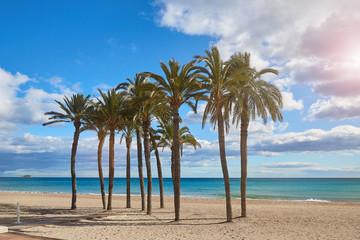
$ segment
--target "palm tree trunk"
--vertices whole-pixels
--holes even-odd
[[[173,146],[169,147],[171,148],[171,174],[172,178],[173,186],[175,186],[174,180],[175,176],[174,169],[174,153]]]
[[[180,175],[181,177],[180,166],[180,157],[179,148],[180,144],[179,135],[179,125],[180,119],[179,112],[177,107],[174,107],[173,110],[174,114],[173,125],[173,156],[173,160],[174,168],[173,166],[174,178],[173,182],[174,184],[174,199],[175,217],[175,221],[179,221],[180,219],[180,188],[181,182]]]
[[[150,152],[149,132],[150,126],[150,120],[147,119],[143,121],[144,139],[144,150],[145,160],[147,172],[147,183],[148,187],[147,198],[147,214],[151,214],[152,212],[152,180],[151,171]]]
[[[226,206],[227,222],[232,222],[232,210],[231,203],[230,186],[229,177],[226,158],[225,145],[224,127],[224,123],[222,114],[221,109],[218,114],[218,130],[219,146],[221,163],[224,180],[225,189],[226,197]]]
[[[159,154],[157,147],[155,147],[155,154],[157,162],[158,176],[159,185],[160,197],[160,208],[164,208],[164,200],[163,185],[162,168],[160,159]]]
[[[139,177],[141,196],[141,210],[145,210],[145,199],[144,180],[143,176],[142,159],[142,147],[140,130],[138,129],[136,129],[137,146],[138,156],[138,167]]]
[[[154,150],[157,162],[158,178],[159,183],[160,199],[160,208],[164,208],[164,202],[163,189],[163,185],[162,168],[161,163],[157,146],[155,141],[151,135],[151,131],[150,134],[150,139],[152,139],[152,145],[154,146]]]
[[[158,178],[159,183],[160,201],[160,208],[164,208],[164,204],[163,187],[163,183],[162,170],[161,163],[157,146],[156,147],[156,142],[150,130],[150,138],[152,142],[152,146],[153,145],[156,158],[157,162]]]
[[[109,151],[109,182],[108,199],[108,203],[107,210],[112,210],[112,195],[113,191],[114,173],[114,153],[115,135],[115,129],[113,128],[111,129],[110,130]]]
[[[130,184],[130,149],[132,141],[132,137],[131,136],[126,138],[127,157],[126,173],[127,185],[127,195],[126,206],[127,208],[131,208],[131,201]]]
[[[102,167],[102,151],[105,139],[105,135],[103,136],[99,136],[98,153],[98,170],[100,182],[101,192],[102,199],[103,209],[106,209],[105,191],[104,181]]]
[[[81,123],[79,122],[74,122],[75,129],[72,147],[71,158],[71,168],[72,186],[72,199],[71,210],[75,210],[77,208],[76,203],[77,197],[76,177],[75,166],[76,154],[78,143],[80,133],[80,129]]]
[[[247,167],[247,144],[248,130],[249,120],[247,115],[246,117],[247,111],[247,105],[245,102],[244,107],[245,110],[241,116],[241,141],[240,145],[241,153],[241,214],[242,218],[247,216],[246,211],[246,197]]]

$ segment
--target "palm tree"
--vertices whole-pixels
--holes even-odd
[[[116,88],[116,91],[120,89],[125,90],[128,94],[131,102],[132,102],[131,106],[135,112],[140,111],[140,104],[135,104],[134,100],[141,98],[143,94],[143,90],[149,81],[145,76],[141,76],[140,74],[136,74],[133,80],[127,77],[127,82],[119,84]],[[141,196],[141,209],[145,211],[145,191],[144,187],[143,166],[142,155],[141,130],[142,132],[141,125],[141,121],[138,119],[136,119],[135,123],[135,128],[137,144],[138,166],[138,170],[140,186]]]
[[[157,133],[157,131],[152,128],[151,127],[150,134],[150,140],[151,142],[150,151],[154,151],[157,163],[158,177],[159,184],[160,202],[160,208],[164,208],[164,200],[163,185],[162,168],[159,154],[158,149],[158,145],[157,141],[159,141],[160,137]]]
[[[269,115],[275,123],[276,120],[282,121],[283,117],[281,113],[282,103],[282,96],[280,90],[274,85],[265,81],[261,78],[263,74],[269,73],[278,74],[277,70],[269,68],[258,71],[250,66],[250,54],[246,53],[242,54],[238,53],[232,56],[229,62],[231,66],[230,70],[231,74],[231,78],[237,81],[234,90],[236,97],[237,95],[234,110],[234,122],[236,121],[238,126],[240,120],[241,124],[240,130],[241,132],[241,141],[240,145],[241,153],[241,216],[246,218],[246,193],[247,171],[247,141],[249,121],[258,117],[262,118],[265,124]]]
[[[195,70],[194,61],[189,62],[181,67],[179,63],[173,59],[168,62],[169,69],[165,63],[161,62],[159,63],[165,75],[165,78],[157,74],[148,72],[141,73],[145,76],[148,76],[157,81],[159,89],[165,94],[164,100],[171,106],[173,114],[173,127],[174,137],[173,142],[174,146],[172,154],[174,161],[172,162],[174,175],[173,181],[174,187],[174,197],[175,221],[180,221],[180,154],[179,149],[180,145],[179,140],[179,126],[180,120],[179,109],[184,103],[188,104],[196,113],[196,107],[191,100],[195,99],[197,101],[202,97],[201,84],[197,79],[198,75]]]
[[[173,122],[170,120],[166,121],[161,121],[159,126],[159,130],[156,131],[161,135],[158,146],[163,148],[168,147],[171,149],[173,148]],[[179,133],[180,151],[181,156],[183,156],[183,146],[186,145],[194,147],[195,150],[198,146],[200,148],[202,147],[200,143],[196,140],[195,136],[191,134],[190,129],[186,126],[184,126],[179,129]]]
[[[127,151],[126,164],[126,180],[127,184],[126,193],[127,198],[126,199],[126,206],[127,208],[131,208],[131,201],[130,182],[130,150],[132,142],[132,139],[135,131],[135,127],[133,121],[130,120],[130,119],[126,121],[122,130],[123,132],[120,141],[120,145],[122,141],[123,136],[125,139]]]
[[[141,132],[141,128],[140,124],[137,123],[136,126],[137,126],[135,131],[136,133],[137,146],[138,164],[138,169],[140,186],[141,194],[141,210],[144,211],[145,209],[145,197],[144,180],[143,176],[142,159],[142,148],[141,137],[142,139]]]
[[[106,122],[104,120],[104,116],[102,116],[101,112],[96,109],[97,108],[91,107],[90,107],[87,114],[85,118],[84,125],[80,130],[82,131],[89,130],[95,131],[97,133],[98,141],[99,141],[98,146],[97,156],[98,158],[98,171],[100,183],[101,193],[102,199],[103,209],[106,209],[105,190],[103,174],[102,167],[102,151],[106,136],[107,136],[109,132],[107,128]]]
[[[168,147],[172,150],[173,150],[173,123],[170,119],[170,121],[166,121],[162,120],[160,123],[159,128],[157,131],[161,136],[159,140],[158,146],[163,148]],[[186,145],[193,146],[195,150],[197,147],[201,148],[201,145],[191,133],[188,127],[185,126],[179,129],[179,134],[180,150],[181,158],[183,155],[183,146]],[[173,168],[171,169],[172,173],[172,179],[174,176],[174,170]],[[171,161],[173,162],[173,154],[171,157]]]
[[[72,188],[72,200],[71,209],[74,210],[76,209],[76,190],[77,192],[76,184],[75,161],[78,142],[80,133],[80,129],[83,119],[86,114],[89,104],[89,99],[90,95],[84,98],[83,94],[73,94],[69,100],[66,96],[63,97],[64,103],[58,102],[60,101],[55,100],[59,105],[63,112],[57,112],[53,111],[44,113],[46,115],[50,115],[49,122],[43,124],[43,126],[55,123],[64,122],[72,122],[75,128],[72,147],[71,156],[71,166]]]
[[[229,103],[229,89],[233,83],[228,76],[229,76],[229,71],[230,63],[224,63],[221,58],[218,50],[216,46],[212,46],[211,51],[205,50],[206,56],[195,56],[198,62],[204,62],[206,67],[197,67],[203,73],[204,87],[206,88],[208,95],[206,100],[207,104],[204,111],[203,120],[203,128],[209,114],[211,115],[210,121],[213,125],[215,129],[217,125],[221,164],[223,173],[226,197],[226,206],[227,222],[232,222],[232,213],[229,177],[226,158],[224,127],[227,133],[229,128],[229,117],[231,110]]]
[[[125,95],[121,93],[116,93],[115,89],[109,90],[104,94],[99,88],[98,90],[101,96],[101,98],[96,97],[98,101],[97,105],[99,110],[104,117],[104,121],[105,121],[110,133],[109,146],[109,182],[108,199],[108,203],[107,210],[112,210],[112,199],[114,176],[114,154],[115,134],[115,130],[119,128],[119,126],[123,123],[123,119],[126,113],[125,110],[128,103],[127,99]]]
[[[144,90],[143,96],[134,102],[140,103],[140,110],[135,118],[141,119],[142,124],[143,134],[144,153],[147,172],[148,191],[147,202],[147,214],[152,214],[152,177],[151,173],[150,150],[150,129],[152,118],[164,115],[167,111],[166,106],[166,102],[163,101],[163,96],[162,92],[156,91],[154,83],[152,89]]]

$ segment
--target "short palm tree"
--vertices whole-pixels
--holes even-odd
[[[229,102],[229,96],[230,98],[229,89],[233,83],[228,76],[229,76],[229,71],[230,64],[222,61],[220,54],[216,46],[212,46],[211,51],[205,50],[205,56],[195,56],[198,62],[204,62],[206,67],[197,67],[203,73],[204,87],[207,91],[207,104],[204,111],[203,120],[203,128],[209,115],[211,115],[210,121],[213,125],[215,129],[217,125],[219,145],[221,163],[224,181],[226,197],[226,206],[227,222],[232,222],[232,216],[231,199],[230,190],[230,184],[228,171],[226,158],[225,143],[225,134],[224,127],[228,133],[229,125],[229,118],[231,110]]]
[[[127,185],[126,190],[126,206],[127,208],[131,208],[131,199],[130,182],[131,178],[130,173],[130,150],[132,142],[132,139],[135,132],[135,127],[134,123],[131,119],[127,119],[129,120],[125,121],[124,126],[122,130],[122,133],[120,143],[121,145],[122,139],[123,138],[125,138],[126,147],[127,151],[126,160],[126,181]]]
[[[161,116],[166,113],[166,102],[163,101],[163,94],[155,89],[155,85],[154,83],[152,89],[144,90],[144,94],[140,98],[136,99],[136,102],[140,103],[140,111],[137,113],[136,118],[141,120],[142,123],[143,135],[144,153],[147,172],[148,191],[147,202],[147,214],[152,214],[152,177],[151,173],[150,150],[150,128],[152,119],[155,117]]]
[[[98,141],[99,141],[98,146],[97,156],[98,158],[98,171],[100,183],[101,193],[102,199],[103,209],[106,209],[105,190],[103,173],[102,168],[102,151],[106,136],[107,136],[109,132],[105,120],[104,122],[104,117],[100,111],[99,112],[97,108],[91,107],[90,107],[86,116],[84,120],[84,124],[82,128],[79,130],[83,131],[88,130],[94,131],[97,133]]]
[[[168,103],[172,110],[173,116],[173,129],[174,135],[173,142],[174,146],[172,154],[174,160],[173,165],[174,179],[173,177],[174,191],[175,222],[180,220],[180,186],[181,182],[180,177],[180,159],[179,126],[180,121],[179,108],[185,103],[191,107],[196,113],[196,105],[191,100],[200,100],[203,93],[201,90],[201,83],[197,80],[198,75],[195,70],[194,61],[192,61],[182,66],[175,60],[173,59],[168,62],[169,67],[164,63],[160,61],[160,65],[164,73],[165,78],[158,74],[147,72],[141,73],[145,76],[153,78],[157,83],[159,88],[165,95],[164,99]]]
[[[142,156],[143,153],[142,148],[142,141],[141,143],[142,138],[141,131],[142,133],[140,122],[139,124],[139,120],[136,124],[136,129],[135,129],[137,145],[138,166],[138,170],[140,186],[141,194],[141,210],[144,211],[145,209],[145,194],[144,183],[143,170],[142,163],[143,165]]]
[[[130,100],[131,104],[132,111],[136,112],[140,111],[140,106],[139,101],[135,100],[142,97],[144,89],[146,89],[147,85],[149,84],[149,80],[144,76],[139,75],[141,74],[136,74],[135,79],[126,78],[127,82],[122,83],[117,86],[115,90],[122,90],[126,91]],[[141,123],[140,119],[134,119],[137,144],[138,166],[138,172],[140,185],[141,199],[141,209],[145,211],[145,198],[144,179],[143,175],[142,144],[141,140],[143,135],[141,134],[142,130]]]
[[[258,71],[250,66],[250,54],[246,53],[245,54],[237,53],[232,55],[229,62],[231,66],[230,70],[232,79],[236,81],[234,91],[236,98],[234,109],[234,122],[241,123],[240,132],[241,130],[241,141],[240,145],[241,153],[241,216],[246,218],[246,193],[247,171],[247,142],[249,121],[258,117],[262,118],[265,124],[266,124],[269,114],[273,121],[277,120],[282,121],[283,117],[281,113],[282,103],[282,96],[280,90],[274,85],[265,81],[261,78],[263,74],[269,73],[278,74],[277,70],[269,68]]]
[[[104,120],[109,130],[110,137],[109,142],[109,182],[108,199],[108,203],[107,210],[112,210],[112,199],[114,176],[114,152],[115,136],[115,132],[123,123],[124,116],[126,116],[126,107],[128,104],[128,100],[125,94],[115,92],[115,89],[111,89],[104,93],[100,90],[98,90],[100,94],[101,98],[100,97],[96,97],[98,101],[97,105],[98,109],[104,117]]]
[[[161,121],[159,126],[159,130],[156,131],[160,134],[160,137],[158,146],[163,148],[168,147],[171,149],[173,148],[173,122],[170,120],[166,121]],[[186,145],[194,147],[194,149],[199,148],[201,148],[201,144],[196,140],[195,136],[191,134],[190,129],[186,126],[184,126],[179,129],[179,133],[180,151],[181,156],[183,156],[183,147]]]
[[[71,166],[72,188],[72,198],[71,209],[74,210],[77,208],[76,203],[76,190],[77,192],[76,184],[76,180],[75,163],[77,147],[80,133],[80,128],[89,106],[90,101],[89,99],[90,95],[86,96],[85,98],[83,94],[73,94],[69,100],[66,96],[63,99],[65,103],[55,100],[59,105],[63,112],[57,112],[53,111],[44,113],[49,116],[49,122],[43,124],[43,126],[55,123],[66,122],[72,122],[75,128],[72,147],[71,156]]]
[[[170,119],[170,121],[161,121],[159,127],[157,131],[160,136],[159,143],[157,144],[158,146],[163,148],[167,147],[171,149],[172,151],[173,147],[173,123]],[[183,155],[183,146],[186,145],[194,147],[195,150],[197,147],[201,148],[201,145],[191,133],[188,127],[184,126],[179,129],[179,134],[180,150],[181,158]],[[174,170],[172,167],[171,171],[173,182],[174,180]],[[173,155],[172,153],[171,159],[172,163],[174,161],[173,159]]]
[[[150,151],[154,151],[157,163],[158,177],[159,185],[160,203],[160,208],[164,208],[164,198],[163,185],[162,168],[159,154],[158,149],[158,141],[160,140],[160,136],[157,134],[158,132],[152,128],[151,129],[149,133],[150,133],[150,140],[151,142]]]

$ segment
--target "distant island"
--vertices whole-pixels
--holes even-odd
[[[32,176],[30,175],[23,175],[22,178],[32,178]]]

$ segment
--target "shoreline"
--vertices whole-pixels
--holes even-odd
[[[291,200],[287,199],[261,199],[247,198],[247,201],[254,201],[258,200],[263,201],[281,201],[288,202],[286,201],[293,202],[319,202],[340,203],[360,203],[360,198],[359,201],[338,201],[326,200],[322,199],[310,198],[305,200],[299,199],[295,199]],[[16,191],[0,191],[0,194],[33,194],[64,195],[70,195],[71,197],[71,193],[53,192],[38,192]],[[206,199],[224,199],[226,198],[212,197],[207,197],[187,196],[181,196],[181,198],[185,198]],[[101,194],[99,193],[77,193],[78,196],[82,195],[97,196],[101,196]],[[113,196],[124,197],[126,197],[126,194],[113,194]],[[173,198],[173,195],[164,195],[164,198]],[[141,195],[138,195],[132,194],[131,197],[141,197]],[[231,200],[239,200],[242,198],[238,198],[232,197]],[[159,195],[151,195],[154,197],[159,197]]]

